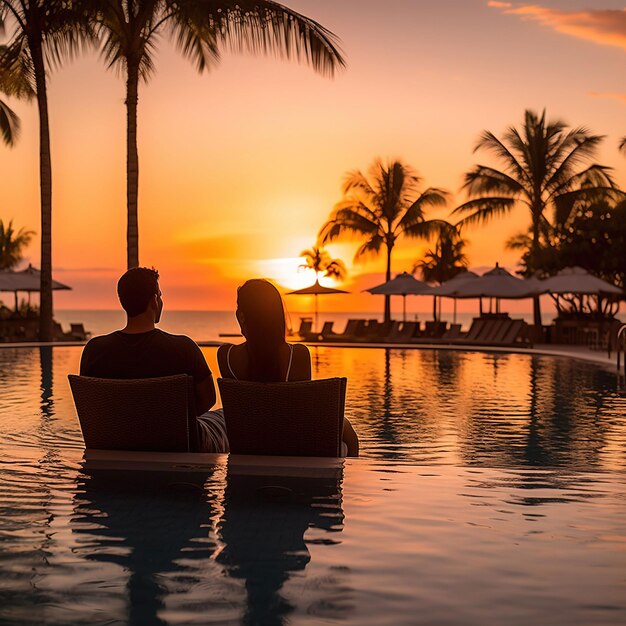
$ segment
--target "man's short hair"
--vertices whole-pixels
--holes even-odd
[[[143,267],[129,269],[119,280],[117,286],[117,291],[120,302],[129,317],[134,317],[143,313],[147,310],[150,301],[158,292],[158,284],[159,274],[157,270]]]

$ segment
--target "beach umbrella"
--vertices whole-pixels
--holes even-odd
[[[28,293],[40,291],[40,281],[41,271],[29,265],[26,269],[20,271],[8,270],[0,270],[0,292],[13,292],[15,296],[15,310],[18,311],[18,292],[26,292]],[[54,280],[52,280],[52,290],[71,290],[71,287]]]
[[[533,279],[523,279],[515,277],[505,269],[496,264],[495,268],[485,273],[478,278],[461,282],[449,295],[456,298],[479,298],[486,297],[500,299],[520,299],[532,297],[546,291],[540,281]]]
[[[401,295],[403,298],[403,320],[406,321],[406,295],[423,295],[432,293],[432,287],[426,283],[417,279],[412,275],[407,272],[403,272],[392,279],[386,282],[371,288],[364,290],[375,295]]]
[[[314,316],[314,333],[318,327],[318,296],[322,295],[345,294],[350,292],[339,289],[324,286],[319,283],[317,279],[316,279],[315,283],[311,286],[286,293],[289,295],[313,295],[315,304]]]
[[[456,299],[453,295],[457,288],[464,283],[479,278],[479,275],[471,271],[467,270],[458,274],[453,278],[432,289],[432,292],[435,297],[440,296],[444,296],[453,297],[454,305],[453,323],[456,323],[457,311],[457,304]],[[481,308],[482,306],[482,299],[481,301]]]
[[[576,266],[563,269],[555,275],[539,282],[546,291],[555,295],[566,294],[593,295],[624,295],[624,292],[618,287],[606,281],[595,276],[584,269]]]

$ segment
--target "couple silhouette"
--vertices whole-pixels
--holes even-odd
[[[117,379],[140,379],[186,374],[193,378],[201,452],[228,452],[228,442],[222,409],[211,410],[216,401],[216,391],[212,373],[198,345],[190,337],[167,333],[157,328],[163,309],[163,298],[159,283],[159,274],[155,269],[134,268],[127,271],[118,281],[117,293],[127,318],[125,327],[106,335],[92,338],[85,347],[81,358],[80,371],[81,376]],[[311,380],[311,362],[309,350],[304,344],[292,344],[285,342],[286,328],[284,306],[279,292],[271,282],[263,279],[246,280],[238,289],[236,316],[245,341],[240,345],[224,344],[219,347],[217,356],[220,375],[224,378],[257,382],[302,381]],[[358,456],[358,438],[347,417],[343,429],[344,450],[348,456]]]

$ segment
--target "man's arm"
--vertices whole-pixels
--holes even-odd
[[[195,399],[196,413],[198,416],[204,413],[213,407],[216,401],[216,394],[215,387],[212,375],[210,373],[209,376],[200,383],[195,384]]]

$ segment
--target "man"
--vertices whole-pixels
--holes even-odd
[[[219,412],[208,412],[217,399],[212,374],[201,351],[194,341],[187,336],[170,334],[156,328],[163,309],[162,294],[158,284],[159,274],[155,269],[134,268],[127,271],[119,280],[117,290],[120,302],[127,315],[125,328],[109,334],[91,339],[84,348],[80,366],[80,375],[104,378],[131,379],[149,378],[185,374],[192,376],[194,381],[195,405],[198,418],[200,446],[202,451],[210,452],[227,451],[227,443],[223,415]]]

